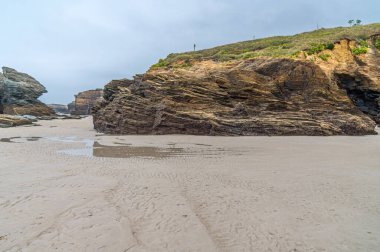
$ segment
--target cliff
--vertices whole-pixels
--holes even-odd
[[[55,111],[55,113],[68,114],[69,114],[69,110],[67,105],[59,104],[48,104],[46,105]]]
[[[106,85],[104,91],[104,101],[94,108],[94,126],[96,130],[107,133],[120,134],[183,134],[206,135],[354,135],[375,134],[375,125],[380,122],[380,89],[379,38],[380,24],[350,28],[339,28],[314,32],[318,34],[322,32],[329,35],[312,40],[317,36],[313,33],[284,38],[279,37],[230,45],[198,52],[173,55],[155,65],[146,74],[137,76],[132,80],[116,80]],[[296,43],[303,35],[303,42]],[[277,50],[277,55],[268,55]],[[293,42],[293,50],[288,49]],[[335,29],[342,29],[340,34]],[[284,39],[288,43],[284,47]]]
[[[27,74],[19,72],[11,68],[3,67],[3,73],[0,73],[0,114],[21,115],[46,116],[53,115],[54,111],[38,100],[38,99],[42,94],[47,92],[44,86],[32,77]]]
[[[103,94],[103,90],[101,89],[96,89],[94,90],[90,90],[78,93],[75,97],[75,101],[69,104],[68,103],[68,108],[71,114],[74,115],[90,115],[91,113],[92,108],[96,105],[96,103],[102,99]]]

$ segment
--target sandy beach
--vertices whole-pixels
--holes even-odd
[[[0,129],[0,251],[255,251],[380,251],[380,136],[348,137],[213,137],[191,136],[109,136],[95,133],[90,117],[80,120],[55,120],[37,122],[42,126]]]

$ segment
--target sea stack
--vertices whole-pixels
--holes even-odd
[[[3,73],[0,73],[0,114],[19,115],[46,116],[54,115],[54,111],[46,105],[37,99],[43,94],[47,92],[46,88],[39,82],[28,74],[22,73],[8,67],[2,67]]]
[[[101,89],[96,89],[94,90],[89,90],[81,92],[76,95],[75,94],[75,99],[72,103],[68,104],[68,109],[71,115],[91,115],[92,108],[102,99],[103,94],[103,90]]]

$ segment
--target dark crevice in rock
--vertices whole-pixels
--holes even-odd
[[[364,80],[359,79],[354,76],[347,74],[336,74],[338,85],[345,90],[350,98],[357,107],[364,113],[368,115],[375,120],[377,124],[380,124],[380,93],[379,91],[367,89],[363,88],[362,81]]]

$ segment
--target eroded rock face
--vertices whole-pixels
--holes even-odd
[[[44,86],[32,77],[24,73],[21,73],[11,68],[3,67],[3,74],[0,73],[0,113],[15,115],[22,115],[26,114],[30,115],[39,116],[51,115],[55,112],[37,99],[43,94],[47,92]]]
[[[368,49],[368,53],[358,56],[353,55],[350,48],[356,47],[356,42],[347,40],[343,40],[336,44],[334,50],[326,53],[332,56],[332,60],[328,62],[320,62],[318,63],[332,79],[334,79],[339,87],[347,91],[347,94],[353,102],[361,111],[369,116],[379,124],[380,122],[380,54],[378,50],[375,46],[375,37],[369,41],[370,48]]]
[[[183,134],[206,135],[354,135],[375,134],[375,121],[379,116],[378,106],[379,72],[376,54],[355,57],[349,49],[351,41],[341,41],[331,53],[331,62],[288,59],[261,58],[223,63],[209,61],[197,62],[189,69],[152,69],[142,76],[138,76],[133,80],[123,80],[113,81],[105,86],[103,102],[94,108],[94,126],[97,131],[115,134]]]
[[[69,114],[68,106],[67,105],[59,104],[47,104],[48,107],[52,108],[55,112],[56,113]]]
[[[32,124],[32,120],[27,119],[19,116],[10,115],[0,114],[0,128],[5,128],[19,126],[23,125],[27,125]]]
[[[97,89],[93,90],[90,90],[78,93],[75,97],[75,101],[69,104],[68,107],[69,110],[72,115],[90,115],[91,113],[92,108],[96,105],[96,103],[102,99],[103,94],[103,90],[101,89]]]

